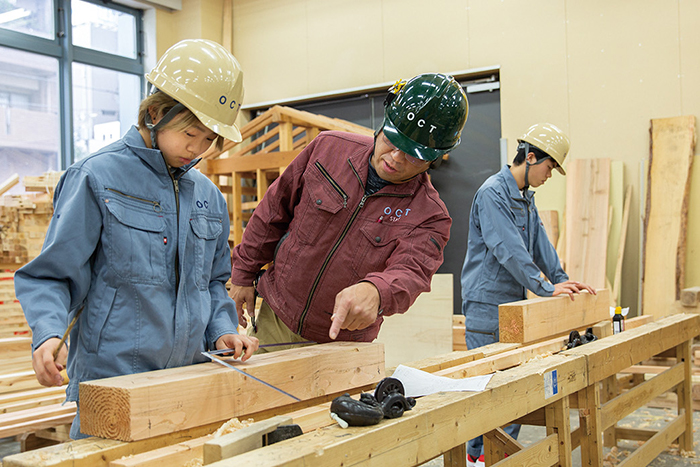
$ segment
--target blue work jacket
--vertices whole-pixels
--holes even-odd
[[[82,381],[180,366],[206,361],[199,352],[214,348],[216,340],[224,334],[236,333],[237,319],[234,302],[228,296],[225,285],[230,276],[229,219],[225,199],[213,183],[196,170],[176,169],[173,174],[179,188],[179,214],[176,200],[175,185],[160,151],[147,148],[136,127],[132,127],[123,138],[70,167],[62,177],[55,191],[53,215],[41,254],[15,273],[16,293],[33,333],[33,349],[50,338],[62,336],[73,316],[85,306],[70,336],[67,400],[78,400],[78,384]]]
[[[497,305],[527,298],[527,288],[539,296],[551,296],[554,291],[553,284],[568,280],[568,276],[562,269],[558,255],[547,236],[534,202],[534,191],[528,190],[524,195],[520,190],[507,164],[497,173],[488,178],[475,194],[470,214],[468,248],[461,275],[462,295],[463,301],[471,301]],[[542,272],[552,283],[540,276]],[[497,321],[497,307],[494,307],[496,315]]]

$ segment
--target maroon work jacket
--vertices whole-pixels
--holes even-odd
[[[403,184],[388,185],[369,197],[364,193],[373,141],[371,137],[329,130],[320,134],[299,154],[268,190],[247,225],[241,243],[233,249],[232,284],[249,287],[260,268],[274,259],[274,263],[261,278],[258,290],[279,318],[295,333],[319,343],[331,341],[328,335],[336,295],[343,289],[362,281],[372,282],[380,292],[381,308],[378,320],[367,328],[355,331],[341,330],[337,340],[370,342],[376,338],[384,316],[405,312],[421,292],[430,290],[431,278],[443,261],[443,250],[449,238],[451,219],[444,204],[425,173]]]

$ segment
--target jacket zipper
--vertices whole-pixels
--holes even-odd
[[[315,162],[315,166],[320,170],[322,174],[336,191],[340,194],[343,199],[343,208],[347,208],[348,195],[342,189],[339,185],[330,175],[322,165],[321,165],[319,161]]]
[[[169,168],[168,167],[167,171],[171,179],[173,186],[175,196],[176,206],[176,246],[175,268],[176,280],[176,295],[179,288],[180,277],[179,272],[179,248],[180,244],[179,239],[179,231],[180,211],[179,188],[179,181],[174,177]]]
[[[148,203],[153,205],[154,211],[160,212],[162,209],[159,202],[142,198],[141,198],[126,194],[118,190],[111,188],[106,187],[106,190],[116,193],[122,196],[142,202]]]
[[[369,197],[377,197],[381,196],[402,198],[411,196],[412,194],[375,193],[371,195],[364,194],[344,228],[341,235],[336,242],[325,259],[315,279],[300,318],[299,324],[297,330],[297,334],[301,335],[304,322],[312,301],[319,282],[324,273],[326,268],[334,254],[339,247],[360,211]],[[323,175],[336,190],[347,199],[347,196],[336,181],[316,162]],[[355,174],[364,193],[364,185],[362,180],[349,159],[347,160],[352,170]]]

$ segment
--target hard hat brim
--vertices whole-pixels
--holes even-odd
[[[428,147],[416,142],[402,134],[388,118],[385,118],[382,130],[391,143],[403,152],[418,159],[430,162],[434,161],[441,157],[459,145],[459,140],[453,147],[446,149],[438,149]]]
[[[204,114],[198,111],[191,109],[189,109],[198,119],[205,126],[215,133],[233,142],[237,143],[242,141],[242,136],[239,130],[235,124],[231,125],[224,125],[214,119],[209,118]]]

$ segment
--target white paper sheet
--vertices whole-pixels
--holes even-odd
[[[444,391],[483,391],[486,387],[493,375],[493,374],[472,377],[460,379],[454,379],[435,375],[419,370],[402,365],[399,365],[391,377],[400,380],[404,387],[406,397],[418,397]]]

